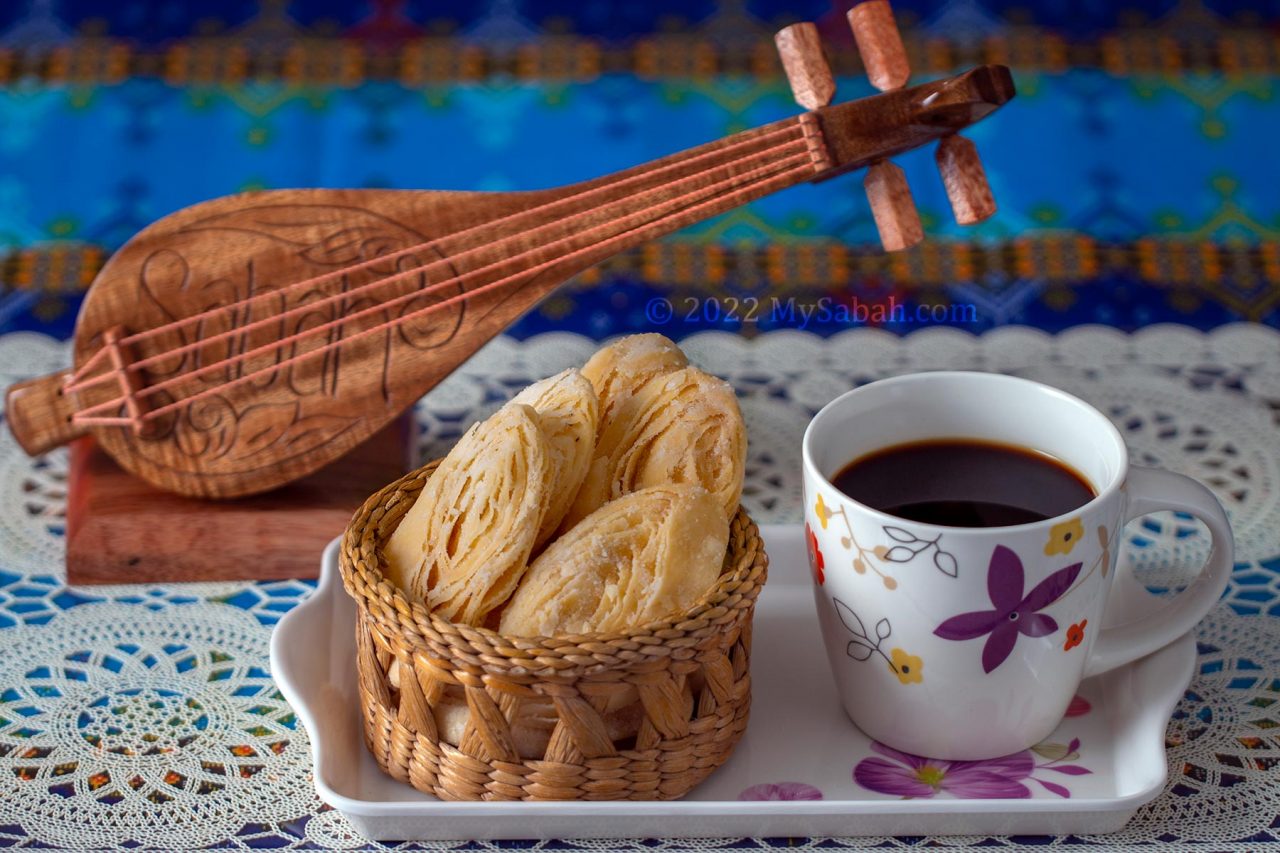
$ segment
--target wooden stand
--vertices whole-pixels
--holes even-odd
[[[76,440],[71,446],[67,515],[67,579],[70,584],[134,583],[311,578],[318,576],[321,553],[328,542],[343,531],[355,511],[368,496],[409,470],[414,427],[411,417],[403,416],[324,469],[273,491],[235,500],[200,500],[163,491],[125,472],[89,437]]]

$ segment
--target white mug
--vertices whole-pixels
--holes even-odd
[[[998,374],[931,372],[886,379],[849,391],[824,407],[810,422],[803,439],[806,538],[815,584],[815,603],[829,660],[846,713],[870,737],[902,751],[943,760],[986,759],[1017,752],[1040,742],[1058,726],[1081,680],[1145,656],[1189,632],[1221,597],[1232,569],[1233,540],[1224,510],[1208,488],[1180,474],[1131,466],[1121,434],[1103,414],[1072,395],[1032,381]],[[1059,518],[1005,527],[953,527],[903,520],[846,497],[831,482],[850,461],[900,443],[968,437],[1048,452],[1088,479],[1096,497]],[[1101,625],[1125,521],[1163,509],[1190,513],[1203,520],[1212,536],[1212,551],[1201,573],[1187,589],[1129,623],[1104,629]]]

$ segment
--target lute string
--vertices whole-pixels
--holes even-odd
[[[798,123],[787,122],[783,127],[665,165],[524,210],[519,211],[358,263],[224,305],[218,306],[155,328],[143,330],[124,337],[117,342],[118,346],[127,346],[167,333],[177,331],[228,311],[249,310],[256,302],[273,300],[296,290],[330,281],[373,266],[389,262],[485,230],[512,224],[524,218],[551,213],[556,208],[600,194],[613,193],[632,184],[654,179],[668,172],[687,168],[741,149],[756,147],[780,137],[790,137],[786,143],[803,139]],[[336,294],[305,306],[297,306],[284,314],[269,315],[242,327],[232,329],[133,363],[130,367],[140,369],[157,361],[283,320],[295,312],[308,311],[350,296],[348,292]],[[111,371],[89,378],[84,377],[108,352],[104,346],[77,369],[64,386],[64,392],[70,393],[100,384],[114,375]],[[493,247],[494,243],[482,243],[436,263],[447,263]],[[417,268],[376,280],[376,284],[389,283],[426,270]],[[760,152],[750,152],[747,156],[757,156],[772,149],[786,147],[784,143],[764,145]],[[554,222],[534,229],[530,233],[559,224]],[[647,195],[661,186],[642,192]]]
[[[352,290],[336,293],[316,301],[296,306],[281,313],[271,314],[241,326],[163,351],[131,363],[126,369],[135,372],[160,361],[274,324],[342,300],[348,300],[358,293],[420,274],[425,274],[441,266],[445,266],[469,256],[501,245],[509,240],[500,240],[496,243],[481,244],[459,253],[429,263],[380,278]],[[358,269],[402,255],[413,248],[409,250],[399,250],[344,269],[331,272],[318,277],[225,305],[121,339],[116,346],[123,346],[132,341],[149,338],[182,326],[198,319],[249,305],[258,300],[274,298],[284,291],[309,283],[337,277]],[[96,386],[112,379],[115,371],[109,371],[95,376],[71,381],[63,386],[64,393],[70,393]],[[780,143],[740,158],[757,157],[763,154],[780,153],[789,148],[796,148],[800,142],[798,138],[787,143]],[[654,187],[627,199],[627,204],[634,204],[637,199],[665,191],[668,187]],[[513,241],[564,223],[552,222],[508,239]],[[103,348],[81,368],[81,373],[90,368],[96,358],[107,350]],[[679,179],[685,181],[700,177],[713,168]],[[594,209],[575,215],[581,217],[589,217]],[[539,208],[534,208],[521,214],[534,213]],[[492,225],[504,221],[500,219],[486,225]]]
[[[310,336],[323,333],[371,314],[376,314],[486,272],[493,267],[510,263],[551,248],[570,239],[564,238],[517,255],[373,306],[293,335],[186,372],[143,388],[131,396],[136,402],[189,380],[257,356],[273,353]],[[494,289],[530,274],[586,252],[597,251],[602,243],[594,243],[580,251],[552,257],[532,268],[521,270],[492,283],[361,332],[360,336],[400,325],[416,317]],[[714,203],[722,190],[743,179],[750,181],[773,174],[780,167],[799,167],[801,162],[809,163],[807,155],[797,155],[760,168],[727,178],[669,201],[665,206],[671,208],[670,215],[678,214],[681,208],[672,206],[709,194],[708,202]],[[628,225],[622,236],[647,224],[642,217],[652,214],[651,210],[610,220],[584,232],[588,234],[631,220],[640,220],[634,225]],[[88,418],[116,407],[131,397],[124,395],[79,411],[81,423],[89,424]],[[210,393],[281,368],[285,362],[278,361],[248,375],[225,381],[206,390]],[[353,334],[327,345],[302,353],[302,357],[325,352],[358,337]],[[665,214],[649,222],[666,222],[670,216]],[[131,423],[132,418],[111,421]],[[193,398],[184,398],[174,403],[179,404]],[[614,242],[610,237],[604,243]]]
[[[566,221],[572,224],[575,219],[588,221],[612,207],[631,212],[610,217],[583,233],[609,232],[611,228],[628,226],[687,202],[698,195],[713,194],[741,179],[754,177],[769,168],[789,165],[800,156],[801,142],[774,144],[770,148],[741,157],[736,162],[722,163],[685,177],[670,185],[655,188],[628,198],[615,200],[599,208],[583,211]],[[559,238],[499,259],[483,266],[378,303],[352,315],[309,329],[307,333],[320,333],[347,321],[398,306],[528,257],[563,243],[566,238]],[[314,312],[319,306],[341,300],[351,300],[394,279],[423,274],[463,258],[462,254],[440,261],[435,261],[375,280],[355,288],[259,320],[231,331],[231,335],[246,335],[250,329],[274,324],[284,317]],[[281,341],[275,340],[249,351],[229,354],[225,357],[150,385],[140,392],[141,398],[165,389],[184,379],[201,376],[248,358],[270,352],[280,347]],[[183,352],[202,347],[230,337],[226,332],[193,343],[162,351],[135,362],[131,366],[141,368]],[[660,193],[669,194],[674,187],[705,182],[709,175],[718,171],[729,173],[718,181],[635,211],[648,196]],[[769,160],[768,165],[745,173],[732,171],[750,158],[783,153],[791,148],[797,153],[791,158]],[[119,377],[114,370],[72,386],[64,386],[64,392],[78,391]],[[490,244],[488,248],[525,240],[528,235],[518,234]],[[98,405],[83,412],[96,412]]]
[[[145,387],[133,395],[135,399],[144,399],[188,379],[195,378],[259,355],[269,354],[303,337],[324,332],[365,316],[387,310],[517,261],[565,242],[568,237],[530,249],[520,254],[500,259],[487,265],[381,302],[341,318],[312,327],[289,338],[268,343],[251,350],[226,357]],[[715,184],[700,188],[644,210],[608,220],[582,233],[587,234],[622,226],[630,220],[642,220],[656,211],[686,202],[692,197],[718,194],[726,185],[745,178],[749,179],[764,171],[805,161],[806,154],[798,153],[794,156],[772,162],[767,166],[728,177]],[[360,292],[385,283],[387,279],[380,279],[339,295],[349,300]],[[82,414],[89,415],[109,406],[107,402],[84,409]],[[435,265],[429,265],[404,272],[401,276],[424,272]],[[172,352],[163,352],[136,364],[170,356]],[[689,182],[701,179],[706,175],[694,175],[683,180]],[[593,212],[585,212],[579,218],[588,218]],[[303,307],[313,310],[318,302]],[[624,203],[630,207],[635,198]]]
[[[608,238],[563,255],[559,255],[475,289],[416,310],[396,319],[364,329],[320,347],[303,352],[146,412],[141,417],[142,421],[154,420],[211,394],[220,393],[308,358],[319,355],[373,334],[380,333],[508,285],[561,263],[602,250],[609,250],[631,239],[642,239],[661,232],[671,220],[688,213],[695,213],[730,199],[736,204],[787,187],[813,170],[807,154],[792,159],[805,161],[781,170],[763,168],[735,176],[726,182],[748,178],[746,183],[721,195],[719,184],[709,187],[716,195],[685,208],[679,208],[650,221],[640,223]],[[97,412],[118,408],[128,399],[125,395],[87,408],[73,416],[77,423],[85,425],[130,425],[136,422],[133,418],[97,416]],[[278,349],[303,337],[324,330],[324,326],[317,326],[283,341],[259,349]],[[251,350],[236,357],[236,361],[262,353]],[[356,319],[354,314],[328,325],[338,325]],[[191,378],[193,371],[167,381]],[[389,303],[364,310],[385,310]],[[683,200],[701,193],[691,192],[676,200]],[[159,384],[141,390],[162,390]],[[209,367],[222,367],[228,359]],[[423,295],[420,291],[410,295],[415,297]],[[621,220],[614,220],[603,225],[611,225]]]

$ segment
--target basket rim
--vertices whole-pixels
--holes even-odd
[[[731,523],[724,567],[715,584],[684,612],[620,632],[597,632],[549,637],[514,637],[487,628],[458,624],[430,612],[423,602],[412,601],[384,575],[382,548],[394,527],[379,535],[378,528],[388,512],[402,500],[411,502],[443,459],[434,459],[393,481],[370,496],[354,514],[343,535],[338,555],[344,590],[374,622],[406,639],[414,652],[454,659],[461,656],[469,669],[493,673],[495,665],[516,674],[538,674],[550,669],[567,676],[566,666],[580,674],[612,668],[619,661],[633,663],[670,658],[684,648],[688,653],[680,657],[693,657],[705,636],[720,633],[724,624],[745,618],[766,580],[768,560],[758,528],[745,509],[739,506]],[[371,539],[379,560],[364,560]],[[406,490],[420,480],[415,490],[406,497]]]

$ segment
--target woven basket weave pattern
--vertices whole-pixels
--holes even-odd
[[[381,549],[437,465],[435,461],[377,492],[357,511],[343,538],[339,559],[345,588],[358,604],[357,662],[366,744],[385,773],[443,799],[562,800],[670,799],[682,796],[726,760],[747,726],[750,703],[750,631],[755,602],[767,575],[767,561],[755,523],[740,509],[731,525],[725,567],[716,586],[685,614],[641,627],[631,634],[601,634],[552,638],[516,638],[453,623],[431,615],[421,603],[411,603],[383,575]],[[542,757],[521,757],[511,725],[527,717],[531,701],[546,707],[549,699],[555,722]],[[457,746],[441,741],[431,709],[447,695],[465,697],[469,719]],[[605,716],[630,702],[639,730],[618,742],[610,738]]]

